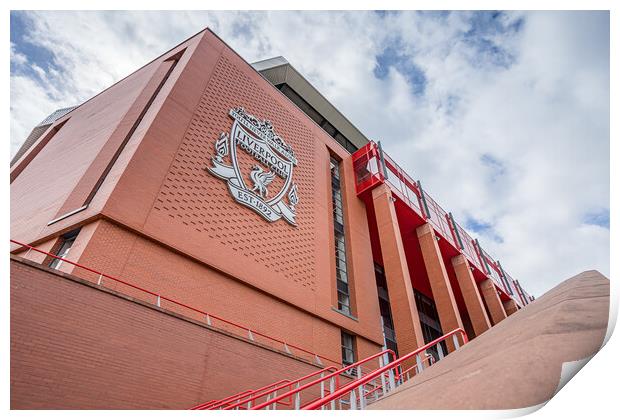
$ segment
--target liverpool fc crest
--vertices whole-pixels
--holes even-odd
[[[282,218],[295,227],[295,208],[299,201],[296,184],[293,183],[293,168],[297,163],[293,150],[276,134],[270,121],[262,121],[249,114],[241,106],[230,110],[229,115],[234,119],[230,133],[221,133],[215,144],[215,154],[212,158],[212,167],[205,168],[213,175],[226,181],[230,192],[235,201],[248,207],[255,211],[268,221],[273,222]],[[229,158],[230,166],[224,160]]]

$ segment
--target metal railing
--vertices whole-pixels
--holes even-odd
[[[410,372],[413,372],[415,374],[421,373],[420,367],[416,362],[416,364],[403,371],[398,375],[397,380],[403,382],[410,379]],[[424,357],[421,359],[422,367],[424,369],[424,362],[428,362],[429,367],[436,362],[435,357],[431,354],[425,353]],[[439,344],[435,347],[439,348]],[[443,354],[443,350],[442,352],[441,354]]]
[[[323,378],[327,372],[333,372],[339,370],[335,367],[328,367],[301,377],[295,380],[286,380],[281,383],[275,383],[275,387],[271,386],[266,389],[264,388],[247,395],[242,399],[234,403],[222,404],[213,406],[210,410],[218,409],[229,410],[250,409],[255,405],[262,400],[269,401],[276,398],[279,391],[288,388],[289,392],[295,388],[301,386],[303,382],[317,376]],[[276,409],[278,403],[287,406],[292,406],[293,402],[292,395],[288,397],[288,401],[284,400],[278,400],[266,409]],[[336,378],[336,382],[338,382],[338,378]]]
[[[421,373],[424,369],[422,353],[433,347],[441,348],[441,343],[449,338],[452,338],[455,349],[459,349],[460,344],[456,334],[460,334],[464,345],[468,342],[467,335],[463,329],[458,328],[438,338],[410,353],[377,369],[371,373],[348,384],[318,400],[301,407],[301,409],[310,410],[323,409],[329,405],[330,408],[334,408],[334,402],[348,395],[349,409],[364,409],[368,402],[367,399],[370,391],[366,391],[366,386],[387,372],[395,372],[400,371],[407,372],[403,370],[403,363],[409,362],[415,359],[415,366]],[[401,374],[395,384],[394,388],[401,385],[409,378]],[[387,384],[381,393],[384,395],[391,390]],[[376,392],[373,385],[372,392]]]
[[[395,354],[392,350],[388,349],[381,352],[363,359],[352,364],[348,365],[326,375],[299,386],[280,395],[258,404],[251,408],[253,410],[258,410],[266,408],[272,408],[280,401],[287,398],[293,398],[293,409],[301,409],[307,405],[324,398],[326,394],[330,395],[340,389],[337,379],[341,375],[349,375],[353,372],[357,373],[358,379],[374,373],[374,369],[364,376],[362,366],[369,363],[378,362],[380,367],[384,365],[387,357],[389,362],[390,357],[395,361]],[[313,387],[320,387],[320,395],[312,400],[304,403],[303,399]],[[388,383],[395,384],[396,372],[387,372],[387,376],[382,376],[378,379]],[[335,402],[332,407],[335,408]]]
[[[510,281],[506,276],[506,274],[502,268],[498,261],[493,260],[493,259],[487,252],[480,248],[482,256],[488,269],[488,274],[497,287],[497,288],[501,290],[505,295],[514,297],[516,302],[521,305],[525,305],[524,300],[522,299],[517,299],[516,295],[514,292],[514,287],[508,282]]]
[[[382,153],[385,162],[386,176],[385,182],[391,186],[393,191],[397,192],[402,200],[408,204],[420,217],[424,218],[427,212],[423,196],[419,182],[414,181],[389,155]]]
[[[508,296],[512,296],[518,304],[525,305],[534,300],[519,287],[513,287],[513,281],[508,279],[509,275],[504,271],[502,273],[494,269],[499,263],[484,251],[480,256],[476,249],[478,242],[469,235],[466,230],[455,221],[451,214],[443,209],[422,187],[420,181],[415,181],[386,153],[382,150],[379,144],[371,141],[353,154],[353,164],[356,176],[356,191],[358,195],[366,193],[375,186],[384,183],[388,184],[395,195],[405,203],[422,219],[430,223],[437,234],[447,241],[467,258],[471,266],[490,277],[501,291]],[[487,270],[488,261],[494,267]]]
[[[289,386],[292,382],[288,380],[281,380],[255,390],[249,389],[220,400],[213,400],[193,407],[189,410],[207,410],[224,409],[231,406],[239,406],[252,397],[263,395],[272,395],[272,393],[277,393],[278,390],[284,387]],[[336,368],[330,367],[324,369],[334,369]],[[286,404],[290,405],[290,401]],[[315,374],[313,372],[310,376]]]
[[[185,309],[184,313],[199,315],[194,318],[212,327],[221,329],[238,336],[276,349],[323,366],[323,361],[328,361],[338,367],[341,363],[322,355],[261,332],[254,329],[226,319],[209,312],[199,309],[153,291],[141,287],[121,279],[83,265],[10,238],[10,242],[23,248],[28,249],[27,253],[34,251],[56,260],[72,265],[95,275],[97,280],[92,282],[102,287],[106,281],[111,281],[128,287],[129,289],[151,297],[157,307],[162,307],[167,303],[169,307],[164,309],[179,312],[179,308]],[[82,280],[92,281],[81,276]],[[22,251],[14,249],[13,253]],[[235,331],[243,333],[235,333]]]
[[[425,191],[423,191],[426,203],[430,213],[428,220],[431,224],[436,232],[440,234],[446,240],[456,249],[460,251],[460,245],[455,242],[453,231],[450,226],[450,218],[448,213]]]
[[[400,359],[396,359],[393,351],[388,349],[341,368],[329,367],[311,373],[294,380],[282,380],[255,390],[250,389],[220,400],[214,400],[195,406],[192,410],[258,410],[262,409],[273,410],[281,408],[290,409],[355,409],[362,408],[378,399],[445,357],[448,351],[444,349],[447,339],[452,338],[451,346],[455,350],[469,341],[464,329],[459,328],[432,341]],[[367,363],[379,363],[379,368],[368,368]],[[407,367],[405,363],[414,358],[413,365]],[[350,398],[339,398],[348,394]],[[438,358],[429,353],[436,353]]]
[[[466,230],[455,221],[454,223],[459,234],[461,238],[461,242],[463,243],[463,247],[462,251],[465,255],[471,264],[477,268],[484,273],[485,271],[477,254],[475,247],[475,243],[474,239],[470,236]]]

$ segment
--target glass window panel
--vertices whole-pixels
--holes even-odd
[[[330,164],[332,191],[334,237],[335,246],[334,253],[336,268],[336,275],[338,295],[338,309],[348,314],[351,314],[349,288],[348,284],[347,267],[346,242],[344,232],[344,222],[340,178],[340,163],[336,159],[332,158]]]
[[[64,237],[61,245],[57,253],[58,257],[65,259],[69,253],[72,247],[77,236],[77,232],[68,236]],[[50,268],[57,269],[60,267],[63,262],[59,259],[53,259],[49,265]]]
[[[323,117],[309,104],[288,85],[284,84],[280,90],[307,115],[312,119],[319,125],[323,121]]]
[[[336,141],[346,149],[348,140],[340,133],[336,133],[334,137]]]
[[[333,137],[336,133],[336,130],[326,119],[321,126],[329,135]]]
[[[341,334],[341,341],[342,353],[343,365],[348,365],[356,362],[356,358],[354,344],[354,337],[346,332],[342,331]]]

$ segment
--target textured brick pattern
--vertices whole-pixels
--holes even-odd
[[[11,234],[13,239],[29,243],[37,240],[67,224],[60,223],[47,226],[48,222],[54,219],[61,207],[93,163],[129,109],[152,75],[158,63],[151,63],[86,102],[53,124],[53,127],[70,118],[45,146],[37,154],[42,137],[23,158],[28,163],[11,184]],[[75,221],[77,217],[88,218],[97,212],[97,206],[94,205],[71,220]]]
[[[479,284],[481,294],[487,308],[489,317],[493,325],[495,325],[505,319],[507,315],[493,282],[491,279],[488,278]]]
[[[517,312],[518,308],[514,300],[510,299],[511,300],[503,301],[502,303],[506,312],[507,316],[509,316]]]
[[[259,387],[280,379],[304,375],[318,369],[308,364],[144,306],[25,264],[11,260],[11,409],[162,409],[166,408],[183,409],[211,399],[224,397],[248,388]]]
[[[116,161],[118,155],[123,150],[128,140],[128,136],[133,132],[134,124],[140,123],[140,115],[148,110],[154,97],[158,92],[168,73],[175,65],[175,61],[165,61],[160,63],[145,87],[140,93],[96,157],[80,179],[77,185],[58,211],[55,217],[59,217],[84,205],[90,204],[92,197],[97,188],[98,183],[103,181],[103,177],[107,174],[107,167]]]
[[[387,185],[383,185],[373,190],[373,202],[378,228],[381,233],[380,238],[381,249],[394,325],[400,355],[404,355],[415,350],[425,344],[420,323],[411,280],[396,214],[391,193]]]
[[[170,77],[87,209],[47,228],[48,232],[84,225],[68,258],[195,307],[204,310],[336,360],[340,360],[340,328],[356,334],[364,349],[379,349],[382,342],[379,312],[364,203],[355,196],[353,168],[348,154],[330,137],[210,32],[206,31],[172,50],[186,49]],[[215,142],[221,132],[230,130],[233,121],[228,115],[230,108],[241,106],[258,118],[271,120],[277,133],[293,147],[299,163],[294,169],[294,182],[298,185],[297,228],[282,220],[272,223],[232,199],[225,182],[208,173]],[[357,321],[334,311],[336,293],[333,246],[329,247],[331,229],[329,150],[343,159],[343,187],[350,261],[351,287]],[[145,67],[137,73],[97,97],[86,109],[98,116],[97,124],[110,124],[113,131],[119,122],[106,116],[117,96],[132,93],[138,86],[143,89],[157,65]],[[104,279],[105,286],[153,303],[154,297]],[[98,276],[76,269],[74,274],[96,283]],[[254,161],[243,151],[239,151],[244,171]],[[38,181],[48,179],[44,163],[36,168]],[[72,121],[84,129],[91,122],[79,114]],[[21,184],[18,193],[38,201]],[[189,316],[187,312],[162,302],[162,306]],[[57,237],[59,232],[52,236],[39,236],[40,242]],[[58,193],[45,182],[46,193]],[[91,162],[76,158],[81,165],[89,166]],[[99,150],[83,151],[98,154]]]
[[[225,57],[221,56],[214,73],[196,111],[156,201],[155,209],[211,238],[215,238],[234,255],[239,253],[301,285],[314,291],[316,287],[314,216],[312,201],[314,195],[315,146],[312,132]],[[228,116],[229,109],[242,105],[246,111],[260,119],[267,119],[273,122],[276,132],[293,147],[299,163],[293,170],[293,178],[298,187],[300,201],[297,207],[297,228],[292,227],[282,220],[268,225],[253,211],[234,202],[228,191],[226,183],[206,172],[205,168],[211,165],[211,158],[214,154],[214,143],[223,129],[229,130],[233,120]],[[244,151],[239,151],[240,164],[248,174],[250,165],[258,163]],[[276,179],[271,187],[275,193],[281,186],[281,180]]]
[[[476,337],[491,327],[491,325],[476,283],[473,277],[468,260],[461,253],[457,256],[452,258],[451,262],[455,272],[464,301],[471,325]],[[474,338],[472,335],[470,338]]]
[[[179,300],[183,303],[214,314],[323,355],[334,360],[340,360],[340,331],[338,327],[257,290],[161,246],[145,238],[139,237],[121,227],[106,221],[100,221],[97,229],[80,259],[80,263],[171,298]],[[103,284],[112,289],[154,303],[154,297],[104,278]],[[200,316],[164,301],[163,307],[193,318]],[[93,282],[97,282],[97,275],[76,268],[73,274]],[[229,328],[234,334],[247,334],[237,328]],[[228,328],[221,323],[217,323],[219,327]]]
[[[428,222],[416,229],[424,261],[425,266],[429,279],[435,304],[443,332],[447,333],[457,328],[464,328],[454,295],[444,262],[437,243],[435,231]],[[448,341],[448,347],[450,350],[453,346],[451,341]]]

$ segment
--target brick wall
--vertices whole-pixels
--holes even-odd
[[[146,238],[142,237],[106,220],[100,220],[79,261],[85,265],[186,304],[243,325],[258,331],[312,351],[336,361],[341,359],[340,328],[314,315],[247,285]],[[154,303],[154,297],[115,282],[103,279],[104,285],[110,289]],[[77,276],[95,282],[98,276],[78,268],[71,272]],[[194,312],[184,312],[182,308],[163,302],[164,307],[191,317],[200,316]],[[375,344],[371,354],[378,352],[381,348]],[[226,327],[218,322],[217,327]],[[232,332],[240,333],[235,327]],[[265,277],[265,283],[272,280]]]
[[[81,226],[81,230],[67,258],[249,326],[339,361],[341,328],[380,348],[383,342],[365,205],[355,194],[353,169],[349,153],[208,29],[186,41],[68,114],[71,119],[12,182],[12,238],[50,250],[60,234]],[[271,120],[276,131],[294,149],[298,160],[293,179],[300,191],[295,228],[282,220],[271,224],[233,199],[225,182],[208,173],[217,136],[231,129],[230,109],[241,106],[258,118]],[[329,167],[330,152],[342,160],[342,177],[347,238],[348,270],[354,319],[333,310],[337,300]],[[146,101],[171,65],[166,60],[181,53],[179,61],[152,103]],[[87,200],[93,190],[97,191],[87,208],[48,226],[48,222]],[[245,177],[257,161],[242,151],[237,159]],[[124,137],[145,108],[149,108],[131,136]],[[63,264],[60,270],[71,272],[71,267]]]
[[[16,257],[11,258],[11,409],[184,409],[198,403],[226,396],[248,388],[256,388],[284,378],[291,379],[316,370],[316,366],[211,329],[191,321],[99,288],[81,283],[76,277],[51,271]]]
[[[382,338],[371,251],[364,203],[355,196],[353,169],[349,153],[250,66],[210,32],[205,32],[190,60],[148,129],[105,206],[101,214],[125,229],[139,234],[213,268],[229,277],[376,343],[380,348]],[[222,132],[229,133],[234,120],[229,116],[230,109],[241,106],[257,118],[271,121],[275,131],[293,148],[298,161],[293,171],[293,181],[298,187],[300,200],[296,207],[296,228],[281,220],[271,223],[233,199],[227,184],[207,171],[215,152],[215,142]],[[331,217],[330,151],[343,160],[343,192],[349,259],[349,273],[357,322],[332,310],[336,304],[336,278],[333,246],[330,242],[333,231],[329,224]],[[252,166],[259,162],[244,151],[239,151],[236,159],[246,183]],[[138,271],[175,271],[166,260],[155,258]],[[131,244],[120,236],[110,232],[118,250],[130,248]],[[316,324],[318,334],[331,334],[330,340],[339,340],[339,331],[321,331],[322,324]],[[183,299],[195,299],[191,294],[181,294],[190,286],[180,285],[174,291]],[[136,242],[137,251],[153,256],[155,249]],[[283,180],[275,179],[268,190],[274,195],[282,186]],[[118,251],[101,247],[104,256]],[[232,153],[224,158],[224,164],[231,164]],[[235,296],[232,290],[226,290],[226,297]],[[177,275],[170,273],[171,282],[176,282]],[[127,266],[138,265],[128,259]],[[139,281],[144,280],[137,274],[132,274]],[[234,311],[244,306],[235,304]],[[89,258],[87,249],[83,258]]]

